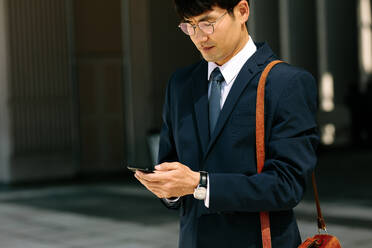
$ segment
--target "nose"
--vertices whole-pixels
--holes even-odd
[[[196,42],[205,42],[208,38],[208,36],[201,30],[200,29],[198,26],[195,30],[194,38]]]

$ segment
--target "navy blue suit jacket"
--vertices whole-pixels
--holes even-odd
[[[266,43],[257,44],[257,52],[246,62],[236,79],[226,100],[213,133],[209,134],[208,115],[208,97],[207,62],[203,61],[175,72],[168,83],[163,113],[163,123],[161,131],[159,155],[159,163],[167,161],[177,161],[188,166],[195,171],[205,170],[209,173],[210,191],[210,207],[206,208],[203,201],[198,201],[191,195],[182,197],[177,204],[168,205],[169,208],[180,209],[180,227],[179,248],[191,248],[262,247],[259,211],[270,211],[272,248],[293,248],[298,246],[301,241],[295,217],[292,210],[301,200],[310,175],[316,164],[316,149],[319,140],[316,121],[317,101],[317,85],[312,75],[301,69],[285,64],[280,64],[274,67],[267,78],[265,93],[265,121],[266,159],[263,172],[257,175],[255,144],[255,121],[256,91],[260,75],[267,64],[277,58]]]

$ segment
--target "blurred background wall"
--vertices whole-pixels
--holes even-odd
[[[178,68],[198,61],[200,56],[190,40],[177,27],[179,22],[171,0],[154,1],[141,0],[0,0],[0,183],[10,183],[48,180],[109,173],[115,174],[124,171],[124,165],[130,164],[144,166],[151,163],[147,139],[148,135],[160,129],[165,86],[173,71]],[[371,143],[371,124],[365,120],[364,116],[371,114],[371,85],[372,61],[371,0],[338,1],[334,0],[252,0],[248,30],[255,41],[267,41],[277,55],[290,63],[307,69],[317,78],[319,87],[319,124],[321,131],[323,148],[335,149],[348,146],[368,147]]]

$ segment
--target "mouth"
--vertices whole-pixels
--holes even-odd
[[[201,46],[201,50],[204,52],[208,52],[214,48],[214,46],[203,46],[202,48]]]

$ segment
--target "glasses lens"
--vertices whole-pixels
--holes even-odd
[[[194,33],[194,29],[192,25],[188,23],[181,23],[179,26],[182,31],[186,34],[189,35],[193,35]]]
[[[206,34],[212,34],[214,30],[213,26],[214,25],[208,22],[200,22],[198,25],[200,29],[201,30]]]

